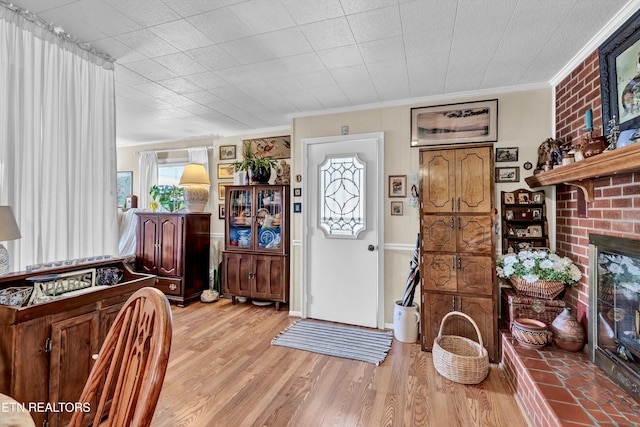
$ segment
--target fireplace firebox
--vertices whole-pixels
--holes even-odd
[[[610,376],[610,377],[640,403],[640,240],[636,240],[618,237],[589,234],[589,259],[589,351],[591,360]]]

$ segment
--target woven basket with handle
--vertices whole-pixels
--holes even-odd
[[[560,294],[564,289],[565,285],[561,282],[556,281],[540,280],[530,283],[522,278],[511,277],[510,281],[513,287],[519,294],[532,297],[551,300]]]
[[[443,317],[438,335],[435,339],[432,350],[433,360],[434,366],[441,375],[455,382],[465,384],[477,384],[483,381],[488,374],[489,366],[488,351],[484,348],[482,337],[477,325],[471,317],[462,312],[452,311]],[[447,320],[454,316],[462,317],[470,322],[474,328],[478,338],[478,343],[466,337],[450,335],[442,335],[443,328]]]

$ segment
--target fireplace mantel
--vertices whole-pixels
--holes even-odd
[[[577,186],[583,191],[586,201],[594,202],[594,191],[593,179],[629,172],[640,171],[640,143],[638,143],[610,151],[606,151],[601,154],[567,165],[561,166],[549,171],[539,173],[524,179],[530,188],[561,184]]]

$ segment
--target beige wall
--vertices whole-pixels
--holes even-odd
[[[385,187],[388,183],[387,175],[416,175],[419,170],[419,148],[410,148],[410,108],[496,98],[499,102],[498,137],[497,147],[520,147],[518,163],[496,164],[507,166],[521,166],[528,161],[536,165],[538,145],[547,138],[553,136],[553,91],[549,88],[515,93],[488,95],[477,98],[458,99],[450,101],[397,106],[344,113],[295,118],[292,122],[292,175],[301,174],[302,156],[302,139],[340,135],[342,126],[349,126],[349,134],[384,132],[385,144]],[[384,281],[385,293],[384,310],[386,323],[393,323],[394,301],[402,298],[413,249],[419,229],[419,211],[404,200],[404,216],[391,216],[387,187],[384,192],[384,209],[385,227],[384,240],[385,250]],[[302,276],[301,255],[302,219],[300,214],[293,214],[292,235],[294,243],[292,253],[291,301],[290,309],[295,312],[302,312]],[[528,188],[523,179],[533,173],[520,168],[520,183],[495,184],[496,204],[499,210],[499,192],[520,188]],[[304,182],[298,184],[293,181],[292,186],[301,186],[305,192]],[[550,206],[548,213],[555,212]],[[551,201],[548,191],[547,202]]]
[[[489,99],[499,99],[498,136],[496,147],[519,147],[519,159],[517,163],[498,163],[497,166],[521,166],[529,160],[535,166],[537,159],[537,149],[541,142],[553,135],[553,91],[549,88],[514,93],[487,95],[480,97],[379,108],[354,112],[319,115],[292,119],[292,156],[291,187],[304,187],[305,182],[297,183],[294,178],[296,174],[301,174],[302,155],[301,140],[307,138],[340,135],[342,126],[349,126],[349,134],[384,132],[385,142],[385,186],[389,175],[405,175],[418,174],[419,148],[410,148],[410,108]],[[401,299],[419,226],[418,208],[413,207],[404,200],[404,216],[390,216],[390,206],[386,186],[384,191],[385,245],[385,299],[384,303],[385,321],[388,325],[393,322],[394,301]],[[282,135],[289,132],[281,131],[269,133],[246,135],[213,139],[207,138],[131,147],[118,148],[118,171],[134,171],[134,193],[138,187],[138,157],[135,152],[154,149],[169,149],[208,145],[216,146],[210,155],[212,226],[212,233],[219,236],[224,233],[224,222],[218,219],[217,210],[218,203],[216,169],[219,145],[238,145],[238,157],[243,139]],[[292,214],[291,277],[291,294],[290,311],[298,313],[302,312],[302,228],[302,214]],[[499,199],[500,191],[508,191],[520,188],[527,188],[524,178],[532,174],[534,170],[526,171],[521,167],[519,183],[495,184],[496,196],[496,207],[500,207]],[[548,212],[550,223],[549,231],[553,230],[553,218],[555,198],[548,188],[547,194]],[[291,198],[295,202],[302,200]]]

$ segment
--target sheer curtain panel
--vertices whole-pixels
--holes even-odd
[[[0,204],[12,206],[23,237],[7,244],[11,257],[11,271],[21,270],[31,264],[106,254],[117,254],[117,239],[115,115],[113,64],[100,59],[93,62],[91,53],[84,50],[0,4]]]
[[[140,176],[139,181],[139,207],[144,208],[148,208],[151,201],[152,200],[149,191],[150,187],[158,183],[158,161],[157,154],[155,151],[139,152],[139,171]]]

